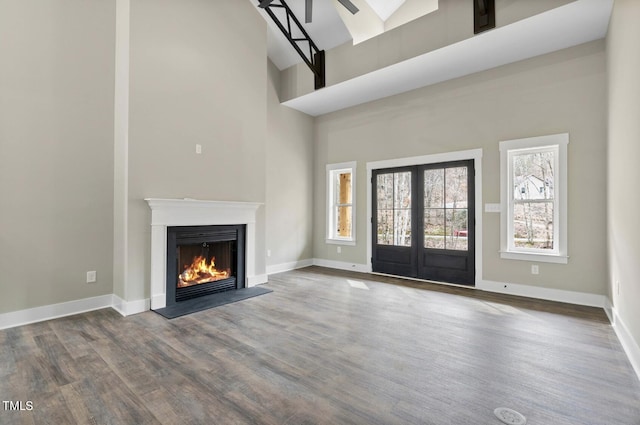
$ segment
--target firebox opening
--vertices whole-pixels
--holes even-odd
[[[216,293],[230,291],[245,287],[245,225],[211,225],[209,226],[168,226],[167,231],[167,280],[166,305],[169,306],[179,302]]]
[[[182,288],[221,280],[236,276],[233,266],[233,254],[236,250],[235,241],[225,241],[221,242],[205,242],[198,244],[181,245],[177,247],[178,270],[180,274],[177,277],[177,287]]]

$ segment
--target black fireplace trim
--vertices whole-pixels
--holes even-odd
[[[246,288],[245,270],[246,260],[246,225],[241,225],[180,226],[167,226],[167,257],[166,280],[166,305],[170,306],[184,300],[199,296],[222,291]],[[177,297],[177,264],[176,249],[179,245],[205,242],[213,242],[236,241],[235,263],[236,276],[225,280],[189,287],[181,297]]]

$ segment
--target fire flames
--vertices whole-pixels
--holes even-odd
[[[185,287],[198,284],[205,283],[228,278],[230,273],[229,270],[222,271],[216,269],[215,262],[215,257],[211,258],[210,263],[204,256],[196,256],[190,266],[187,266],[183,272],[178,277],[178,287]]]

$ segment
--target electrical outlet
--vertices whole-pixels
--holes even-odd
[[[89,283],[93,283],[97,281],[97,272],[95,271],[88,271],[86,274],[86,282]]]
[[[537,265],[532,265],[531,268],[531,274],[536,275],[540,274],[539,273],[539,266]]]
[[[339,245],[337,248],[337,253],[340,254],[341,252],[341,248]]]

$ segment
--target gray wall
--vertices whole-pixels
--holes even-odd
[[[308,115],[281,105],[278,98],[280,73],[272,62],[268,61],[268,91],[267,96],[268,108],[268,130],[266,156],[266,247],[272,255],[267,258],[267,266],[275,266],[312,258],[313,169],[313,149],[314,119]]]
[[[460,41],[473,37],[473,2],[466,0],[440,0],[438,10],[355,46],[350,42],[326,51],[326,85],[330,86],[350,79],[429,52]],[[496,0],[496,27],[501,27],[572,2],[573,0]],[[282,85],[280,97],[283,102],[314,91],[313,75],[305,64],[299,64],[282,71]]]
[[[114,28],[115,4],[111,1],[51,0],[44,2],[0,0],[0,7],[0,187],[0,299],[0,313],[112,293],[113,205],[113,156]],[[94,284],[85,283],[88,270],[97,270],[98,281]]]
[[[575,47],[330,114],[317,118],[315,158],[315,179],[314,256],[322,259],[367,264],[366,252],[366,162],[478,148],[483,148],[483,202],[500,203],[499,141],[565,132],[570,133],[568,175],[569,261],[567,265],[540,263],[540,275],[531,275],[529,262],[499,259],[499,214],[484,214],[483,261],[484,279],[598,294],[606,294],[606,72],[604,42],[600,40]],[[357,246],[342,246],[342,254],[336,253],[336,245],[325,245],[325,164],[357,160]]]
[[[131,58],[130,91],[128,248],[129,258],[126,291],[127,301],[149,298],[150,211],[143,198],[150,197],[265,202],[265,161],[267,113],[266,23],[250,2],[233,0],[136,0],[131,3]],[[264,208],[260,208],[257,226],[256,270],[259,275],[265,271],[265,227]],[[202,155],[195,155],[195,144],[202,144]]]
[[[638,226],[638,212],[640,208],[640,191],[635,187],[640,180],[640,168],[637,163],[640,156],[640,51],[637,44],[640,39],[640,3],[636,0],[616,0],[607,39],[608,79],[609,88],[608,143],[608,203],[609,295],[620,318],[639,346],[640,344],[640,310],[637,305],[640,298],[640,226]]]

